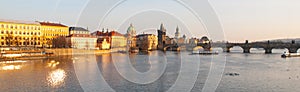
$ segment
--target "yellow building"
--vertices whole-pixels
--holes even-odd
[[[7,20],[0,20],[0,46],[37,46],[41,46],[41,35],[42,37],[41,29],[41,25],[37,22],[25,21]]]
[[[151,50],[156,50],[157,48],[158,43],[158,39],[157,36],[156,36],[152,34],[141,34],[136,36],[136,41],[137,47],[141,50],[148,50],[146,51]]]
[[[43,46],[52,47],[52,39],[59,36],[67,36],[69,33],[68,26],[63,25],[58,23],[40,22],[27,21],[11,20],[6,20],[0,19],[0,46],[3,47],[28,47],[41,47]]]
[[[58,23],[43,22],[39,22],[41,26],[42,38],[44,39],[43,42],[44,46],[51,47],[52,47],[52,40],[57,37],[60,36],[68,36],[69,34],[69,27],[65,25]]]

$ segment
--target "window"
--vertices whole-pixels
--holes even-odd
[[[4,28],[4,26],[5,25],[1,24],[1,28]]]

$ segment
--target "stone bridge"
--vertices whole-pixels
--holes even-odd
[[[181,50],[194,50],[194,48],[200,47],[207,51],[210,51],[212,47],[218,47],[222,48],[224,52],[230,52],[230,49],[235,46],[238,46],[242,48],[244,53],[250,53],[250,49],[253,48],[263,48],[267,54],[270,53],[272,53],[272,49],[288,49],[290,53],[296,53],[299,48],[300,48],[300,44],[293,41],[291,43],[275,42],[258,42],[248,43],[248,41],[244,42],[246,43],[229,43],[231,42],[223,43],[199,43],[196,45],[188,45],[184,44],[176,45],[178,44],[174,45],[170,44],[171,45],[166,45],[164,46],[164,50],[178,51]]]
[[[272,53],[272,49],[284,49],[284,48],[288,49],[290,53],[296,53],[299,48],[300,48],[300,44],[295,43],[294,41],[291,43],[275,42],[258,42],[248,43],[248,41],[244,42],[246,43],[211,43],[211,47],[220,47],[222,48],[224,52],[230,52],[230,49],[235,46],[238,46],[242,48],[244,53],[250,53],[250,49],[253,48],[263,48],[265,51],[265,53]]]

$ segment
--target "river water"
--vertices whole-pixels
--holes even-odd
[[[274,91],[279,92],[300,92],[300,57],[290,58],[281,58],[280,54],[287,50],[281,49],[273,50],[273,54],[264,54],[263,49],[251,49],[251,54],[244,54],[240,48],[233,48],[232,53],[222,53],[221,49],[213,49],[220,52],[218,55],[191,55],[191,52],[173,52],[169,51],[165,52],[156,51],[133,54],[121,53],[116,53],[92,55],[59,56],[36,60],[27,60],[5,61],[0,61],[0,92],[23,91],[33,92],[36,91],[66,91],[71,92],[94,91],[99,91],[103,92],[107,91],[126,92],[142,92],[189,91],[195,92],[204,91],[231,92],[237,92],[246,91],[255,92],[259,91],[266,92]],[[141,77],[137,74],[130,72],[133,69],[140,73],[148,73],[148,75]],[[129,63],[133,68],[126,66],[127,62],[125,61],[130,61]]]

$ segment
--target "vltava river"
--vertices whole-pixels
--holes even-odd
[[[300,92],[300,58],[281,58],[280,55],[286,50],[273,50],[273,54],[264,54],[262,49],[252,49],[250,54],[244,54],[241,49],[232,50],[232,53],[222,53],[220,49],[213,49],[220,52],[219,55],[190,55],[192,52],[173,52],[169,51],[165,52],[156,51],[139,53],[138,54],[116,53],[96,55],[85,55],[63,56],[58,56],[50,58],[35,60],[27,60],[5,61],[0,62],[0,92],[23,91],[31,92],[40,91],[66,91],[70,92],[93,91],[99,91],[103,92],[107,91],[126,92],[154,92],[177,91],[181,92],[189,90],[193,92],[206,91],[229,92],[234,92],[247,91],[254,92],[258,91],[267,92],[271,91],[286,92]],[[133,67],[126,66],[127,64]]]

